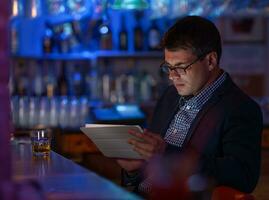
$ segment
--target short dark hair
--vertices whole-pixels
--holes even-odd
[[[162,41],[162,47],[168,50],[175,51],[181,49],[191,49],[197,57],[201,56],[213,51],[217,53],[218,58],[217,59],[218,63],[219,63],[221,56],[222,51],[221,38],[220,34],[217,28],[214,23],[207,19],[199,16],[187,16],[180,19],[172,26],[168,30],[165,34]]]

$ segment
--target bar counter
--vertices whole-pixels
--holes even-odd
[[[13,140],[11,143],[13,179],[16,181],[37,180],[40,184],[43,191],[48,199],[118,199],[140,199],[133,194],[126,191],[108,180],[101,177],[95,173],[85,169],[75,163],[52,151],[51,152],[49,157],[36,157],[32,155],[30,141],[24,140],[23,141],[17,140]]]

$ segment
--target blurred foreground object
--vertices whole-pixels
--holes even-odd
[[[244,193],[241,192],[232,188],[224,186],[219,186],[214,189],[211,200],[244,200],[255,200],[254,196],[250,194]]]

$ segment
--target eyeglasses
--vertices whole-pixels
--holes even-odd
[[[200,60],[206,55],[204,54],[200,56],[199,57],[189,64],[183,64],[175,65],[173,66],[167,63],[168,62],[163,62],[160,66],[161,70],[165,73],[169,75],[171,72],[171,71],[175,70],[175,71],[178,75],[182,75],[186,74],[186,70],[194,64]],[[183,66],[185,65],[186,65],[187,66]]]

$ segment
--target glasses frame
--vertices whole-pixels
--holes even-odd
[[[183,75],[187,73],[186,70],[192,66],[194,64],[205,57],[208,54],[202,54],[202,55],[198,57],[193,61],[189,64],[188,63],[185,67],[175,66],[175,65],[173,66],[164,61],[160,66],[161,70],[165,73],[169,75],[170,73],[172,73],[170,72],[175,70],[175,72],[179,75]],[[180,64],[181,66],[185,64]]]

